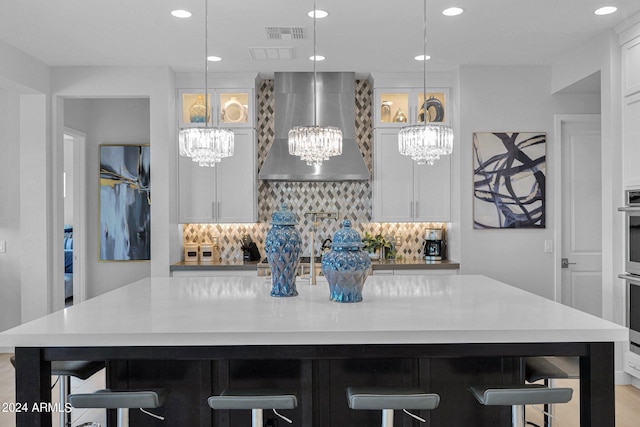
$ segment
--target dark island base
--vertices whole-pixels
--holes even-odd
[[[162,423],[134,409],[130,411],[130,422],[137,427],[164,426],[242,427],[250,425],[250,411],[212,411],[205,400],[225,388],[282,388],[295,391],[298,396],[298,409],[281,412],[294,420],[294,425],[309,427],[375,426],[380,424],[380,413],[376,411],[355,411],[348,409],[345,394],[347,385],[417,386],[441,395],[441,404],[436,410],[419,412],[433,427],[459,425],[506,427],[510,425],[510,408],[484,407],[478,404],[466,388],[474,384],[516,384],[521,377],[520,356],[541,355],[581,355],[581,427],[599,426],[614,427],[613,364],[613,345],[609,343],[577,344],[538,344],[434,345],[263,346],[237,347],[83,348],[16,349],[17,358],[22,362],[17,366],[17,399],[21,402],[44,401],[49,396],[43,385],[49,371],[51,360],[108,360],[108,386],[114,388],[170,388],[172,393],[163,407],[153,411],[167,418]],[[51,414],[17,413],[17,427],[51,426]],[[423,424],[398,413],[393,426],[418,426]],[[265,419],[277,418],[271,411],[265,411]],[[115,425],[114,414],[110,414],[110,425]]]

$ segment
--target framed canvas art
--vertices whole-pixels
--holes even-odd
[[[473,157],[474,179],[473,210],[474,229],[525,228],[545,228],[545,216],[546,134],[541,132],[515,132],[509,133],[475,132],[473,136]]]
[[[150,145],[118,145],[102,144],[100,148],[100,175],[99,220],[100,226],[99,247],[100,261],[150,260],[150,208],[151,204],[150,185]]]

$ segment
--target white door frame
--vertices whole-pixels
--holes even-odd
[[[73,217],[74,221],[73,228],[73,300],[74,304],[86,300],[86,294],[87,261],[86,202],[86,135],[82,132],[64,126],[64,134],[73,136],[73,161],[74,165],[73,184],[73,195],[74,199],[73,212]],[[57,203],[64,203],[64,200],[58,200]]]
[[[562,128],[564,124],[575,123],[601,123],[601,114],[556,114],[554,117],[554,143],[551,151],[553,162],[550,175],[554,184],[554,211],[553,220],[555,224],[554,231],[555,250],[554,251],[554,300],[561,303],[561,296],[562,274],[560,263],[562,244]]]

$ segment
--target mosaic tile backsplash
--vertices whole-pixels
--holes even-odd
[[[418,252],[427,228],[443,228],[445,224],[415,223],[371,223],[372,201],[372,193],[371,182],[287,182],[258,180],[258,224],[184,224],[183,229],[183,243],[212,242],[214,237],[218,237],[222,260],[241,260],[243,253],[241,248],[243,235],[248,234],[257,245],[263,257],[265,236],[270,227],[269,223],[272,213],[284,202],[298,214],[299,222],[298,229],[303,239],[303,250],[305,255],[309,253],[310,232],[313,227],[309,217],[305,217],[305,212],[318,211],[337,212],[339,220],[322,220],[318,223],[315,241],[315,252],[319,253],[323,241],[327,238],[331,238],[338,229],[343,219],[349,219],[357,231],[362,235],[366,232],[388,236],[401,236],[404,244],[396,249],[398,253],[408,259],[419,256]],[[257,118],[258,170],[260,169],[274,139],[274,103],[273,80],[262,80],[257,91]],[[368,168],[372,171],[372,91],[370,83],[366,80],[356,80],[356,139]]]

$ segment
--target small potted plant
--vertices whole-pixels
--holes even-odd
[[[394,255],[393,247],[390,241],[385,238],[382,234],[378,234],[374,236],[368,232],[365,232],[362,242],[364,243],[363,250],[368,252],[370,259],[379,259],[381,254],[384,254],[384,259],[391,257]]]

